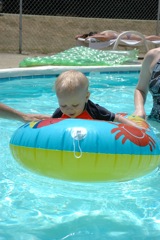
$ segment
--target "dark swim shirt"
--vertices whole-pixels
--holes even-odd
[[[92,101],[88,100],[88,102],[86,103],[84,111],[78,116],[75,118],[90,119],[94,119],[108,121],[114,121],[115,117],[115,114],[111,112],[97,104],[93,103]],[[68,116],[62,113],[63,112],[59,109],[61,108],[57,108],[55,112],[53,113],[52,118],[68,118]]]

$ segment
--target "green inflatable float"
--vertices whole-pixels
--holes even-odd
[[[134,49],[135,50],[125,51],[101,50],[97,50],[81,46],[77,47],[75,47],[59,53],[51,56],[39,57],[29,57],[25,58],[20,62],[19,66],[22,67],[46,66],[50,65],[59,66],[112,66],[125,64],[129,62],[132,63],[138,59],[138,50]]]

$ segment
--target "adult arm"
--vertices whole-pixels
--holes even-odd
[[[24,122],[36,121],[48,118],[51,116],[48,116],[40,114],[27,114],[16,110],[4,104],[0,103],[0,118],[3,118],[16,120]]]
[[[160,53],[153,49],[154,50],[150,50],[146,55],[143,61],[140,73],[139,80],[134,93],[134,101],[135,111],[133,114],[137,116],[139,116],[145,119],[146,117],[145,107],[144,107],[146,100],[148,92],[149,86],[149,80],[150,80],[153,67],[156,63],[157,59],[157,53]]]

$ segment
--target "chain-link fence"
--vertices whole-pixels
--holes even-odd
[[[0,0],[0,52],[19,52],[53,54],[70,48],[76,45],[75,36],[78,34],[88,33],[94,31],[114,30],[118,32],[130,30],[138,31],[146,35],[159,34],[159,0],[112,0],[114,1],[106,0],[13,0]]]

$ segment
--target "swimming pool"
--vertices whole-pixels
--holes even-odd
[[[61,181],[53,179],[49,179],[32,173],[20,166],[12,157],[10,153],[8,144],[12,133],[22,124],[18,122],[0,119],[0,129],[1,139],[0,143],[1,155],[1,166],[0,183],[1,188],[0,219],[0,239],[26,239],[31,240],[70,239],[98,240],[109,239],[127,240],[130,239],[160,239],[160,193],[159,188],[160,174],[158,170],[144,177],[127,182],[115,183],[78,183]],[[16,70],[12,74],[13,78],[6,79],[7,75],[3,75],[3,79],[0,80],[1,91],[0,96],[0,101],[22,111],[29,112],[38,112],[47,114],[51,114],[58,105],[54,92],[52,92],[53,78],[53,74],[56,76],[59,72],[50,72],[46,78],[47,71],[43,72],[40,71],[38,78],[33,75],[33,70],[27,70],[31,71],[28,77],[16,77]],[[139,71],[131,70],[128,74],[126,71],[119,73],[111,71],[110,73],[90,72],[84,69],[90,81],[91,100],[103,105],[114,112],[133,112],[133,94]],[[150,111],[152,102],[150,96],[147,98],[147,114]]]

